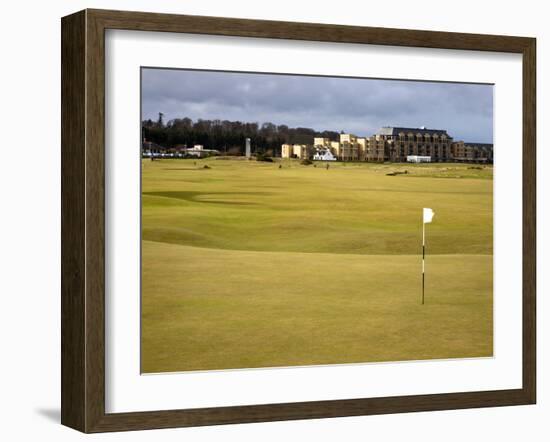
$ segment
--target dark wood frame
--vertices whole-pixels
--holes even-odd
[[[84,432],[98,432],[301,419],[527,404],[534,404],[536,399],[536,84],[536,42],[534,38],[316,24],[100,10],[86,10],[62,18],[62,330],[62,399],[61,420],[63,424]],[[519,389],[291,403],[107,414],[105,410],[105,306],[104,301],[105,199],[105,120],[104,47],[106,29],[136,30],[302,40],[516,53],[523,55],[523,354],[523,386]]]

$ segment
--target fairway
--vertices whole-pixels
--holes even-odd
[[[492,356],[493,349],[492,248],[492,167],[451,164],[419,164],[335,163],[304,166],[294,159],[264,163],[237,158],[227,159],[142,161],[142,372],[158,372]],[[426,304],[421,306],[421,250],[423,206],[435,210],[434,222],[427,225]]]

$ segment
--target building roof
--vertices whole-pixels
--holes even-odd
[[[446,130],[422,128],[398,127],[386,126],[379,129],[376,134],[379,135],[393,136],[397,136],[401,133],[411,133],[415,134],[419,133],[424,134],[430,134],[445,135],[448,137],[450,137]]]

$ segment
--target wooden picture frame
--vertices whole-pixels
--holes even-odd
[[[536,309],[535,305],[536,265],[536,40],[532,38],[302,23],[99,10],[86,10],[62,18],[62,342],[62,424],[84,432],[99,432],[348,416],[529,404],[534,404],[536,399]],[[105,33],[107,29],[154,31],[297,40],[516,53],[522,55],[523,71],[523,312],[523,385],[519,389],[289,403],[106,414],[105,407],[105,64]]]

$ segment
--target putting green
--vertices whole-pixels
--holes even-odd
[[[210,159],[143,161],[142,340],[142,371],[153,372],[485,356],[492,356],[492,168],[474,169],[467,165],[392,165],[331,163],[328,170],[323,166],[301,166],[298,162],[262,163],[239,160]],[[420,277],[421,207],[431,207],[435,212],[434,222],[427,226],[428,250],[425,306],[420,305]],[[392,176],[386,174],[406,170],[407,174]]]

